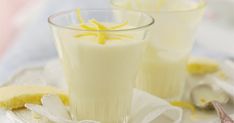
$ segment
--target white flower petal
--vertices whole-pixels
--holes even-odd
[[[43,106],[32,104],[26,104],[25,107],[32,111],[33,111],[41,115],[42,116],[46,117],[47,118],[51,121],[55,122],[56,123],[78,123],[78,122],[66,119],[59,117],[54,116],[54,115],[49,113]]]
[[[67,109],[62,102],[60,98],[56,95],[45,95],[47,96],[43,96],[41,100],[42,102],[43,108],[47,109],[47,111],[51,114],[52,114],[57,117],[60,117],[66,119],[71,120],[71,117]]]
[[[221,67],[222,67],[222,69],[228,76],[229,77],[233,80],[234,80],[234,62],[230,60],[225,60]]]

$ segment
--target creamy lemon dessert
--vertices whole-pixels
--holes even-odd
[[[193,4],[196,2],[196,0],[194,0],[195,2],[191,2],[190,0],[113,0],[113,4],[121,7],[122,8],[132,9],[144,11],[150,12],[161,11],[167,10],[166,11],[170,10],[171,11],[180,10],[184,10],[191,9],[197,5]]]
[[[134,27],[129,25],[127,21],[119,24],[113,23],[99,22],[94,19],[89,20],[89,22],[84,22],[81,16],[78,13],[78,17],[81,23],[77,25],[69,25],[69,27],[75,28],[78,30],[73,30],[54,28],[55,35],[58,49],[68,85],[69,89],[71,109],[71,113],[74,119],[79,120],[94,120],[103,123],[126,123],[128,119],[128,115],[130,110],[133,91],[133,87],[140,62],[142,57],[146,42],[143,40],[144,34],[144,30],[136,31],[114,31],[116,30],[133,29]]]
[[[121,9],[138,10],[143,11],[149,14],[154,17],[156,21],[155,25],[151,28],[149,36],[147,39],[150,42],[147,49],[145,53],[140,72],[139,72],[136,84],[137,87],[157,96],[170,100],[177,100],[181,98],[184,88],[185,84],[186,72],[186,65],[188,57],[191,51],[193,45],[194,33],[198,24],[202,18],[204,7],[204,3],[199,0],[138,0],[112,0],[113,7]]]
[[[79,38],[80,41],[64,40],[65,41],[63,45],[64,47],[63,52],[63,57],[67,57],[62,60],[70,89],[71,106],[71,110],[78,120],[85,119],[90,119],[100,121],[103,123],[116,123],[113,121],[120,121],[117,123],[121,123],[121,117],[123,118],[129,113],[132,96],[132,92],[133,84],[144,46],[143,41],[130,41],[124,40],[114,41],[101,45],[95,42],[95,38],[89,37],[84,38]]]
[[[146,51],[144,55],[140,70],[138,74],[136,83],[137,87],[150,93],[161,97],[167,99],[176,97],[176,98],[180,97],[183,92],[184,84],[184,82],[186,78],[186,67],[185,65],[187,61],[187,55],[177,53],[179,54],[173,54],[175,53],[157,51],[156,48],[152,48],[149,46]]]
[[[100,121],[103,123],[114,123],[119,120],[120,123],[129,112],[130,108],[132,94],[133,82],[135,81],[135,77],[140,59],[143,51],[144,45],[144,41],[122,40],[108,41],[103,45],[101,45],[97,42],[95,37],[83,37],[74,40],[67,38],[62,42],[63,47],[60,52],[62,52],[62,57],[65,57],[62,61],[69,86],[70,95],[71,101],[71,109],[76,119],[80,120],[89,119]]]

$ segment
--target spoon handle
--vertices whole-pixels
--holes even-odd
[[[222,106],[219,102],[215,101],[213,101],[211,102],[215,109],[221,121],[221,123],[234,123],[234,122],[225,112]]]

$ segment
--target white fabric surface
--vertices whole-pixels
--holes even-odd
[[[135,89],[134,91],[132,109],[130,115],[130,123],[153,123],[157,122],[162,123],[181,123],[183,112],[181,108],[171,106],[168,102],[157,97],[151,95],[145,92],[138,90]],[[63,74],[61,70],[61,67],[57,59],[52,61],[47,63],[48,64],[44,67],[35,67],[31,70],[27,71],[22,70],[6,83],[5,84],[9,85],[9,84],[30,85],[34,84],[33,85],[37,84],[42,85],[50,85],[66,90],[66,86],[65,82],[63,78]],[[7,116],[11,118],[9,119],[14,119],[11,114]],[[17,115],[21,117],[25,115]],[[41,122],[39,123],[43,123],[45,122]],[[57,72],[52,72],[55,71]]]
[[[175,107],[172,106],[165,101],[157,97],[155,97],[149,94],[139,90],[135,89],[134,92],[132,109],[130,115],[129,123],[153,123],[157,122],[170,123],[180,123],[182,120],[182,109]],[[59,98],[53,95],[47,95],[42,98],[42,106],[38,105],[30,104],[26,104],[26,107],[31,110],[45,117],[51,121],[57,123],[61,122],[62,123],[74,123],[77,121],[72,120],[68,112],[69,112],[62,103],[59,99]],[[97,121],[91,121],[87,123],[100,123]],[[81,121],[78,123],[86,123],[85,121]],[[48,123],[44,121],[39,123]],[[160,119],[158,118],[161,117]]]
[[[28,85],[33,84],[42,85],[46,85],[48,84],[66,90],[66,85],[63,76],[62,70],[61,68],[58,60],[54,60],[49,62],[43,67],[31,66],[28,68],[22,70],[17,74],[10,79],[6,84],[7,85],[11,84]],[[154,97],[146,93],[140,91],[135,91],[134,99],[136,103],[133,104],[133,107],[137,107],[138,109],[133,108],[133,112],[135,112],[136,113],[131,113],[132,117],[136,118],[134,117],[140,118],[138,119],[134,119],[133,123],[137,122],[140,119],[143,119],[145,114],[141,111],[137,111],[137,110],[144,109],[144,110],[151,109],[153,115],[151,115],[158,118],[155,120],[160,120],[159,123],[173,123],[172,121],[167,118],[166,119],[164,114],[159,117],[157,117],[160,113],[161,112],[162,112],[167,115],[169,113],[165,111],[168,110],[172,110],[175,112],[181,112],[174,109],[170,106],[168,108],[168,103],[160,99],[161,98]],[[195,116],[191,115],[191,113],[185,110],[183,116],[184,114],[183,121],[180,123],[218,123],[218,121],[217,117],[215,113],[210,113],[199,111],[198,110]],[[212,81],[206,81],[208,82],[212,82],[209,84],[215,84],[219,86],[231,96],[233,97],[234,84],[232,79],[230,82],[219,81],[215,81],[215,83],[212,79]],[[225,110],[234,117],[234,109],[233,104],[229,104],[224,106]],[[226,70],[224,72],[228,72],[232,71],[231,74],[233,74],[234,68],[233,70],[234,67],[230,67],[230,63],[229,66],[225,66],[232,69]],[[177,116],[173,114],[175,118],[179,118],[177,114]],[[198,84],[199,83],[196,79],[196,83]],[[187,92],[190,93],[189,89]],[[143,108],[144,104],[146,107]],[[146,104],[151,104],[152,105],[148,105]],[[230,62],[226,62],[224,63],[228,63]],[[191,80],[189,83],[191,84]],[[1,120],[1,116],[0,114],[0,118]]]

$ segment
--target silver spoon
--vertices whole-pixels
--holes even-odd
[[[193,103],[197,108],[202,109],[208,110],[213,109],[215,108],[209,103],[215,100],[222,104],[227,104],[230,98],[229,97],[225,92],[218,88],[212,87],[212,85],[208,84],[201,84],[197,86],[192,89],[191,94],[191,99]]]
[[[219,102],[215,101],[212,101],[211,103],[215,109],[221,121],[221,123],[234,123],[234,121],[230,118],[231,117],[227,115],[224,110],[222,106]]]
[[[229,99],[227,95],[224,92],[213,89],[212,86],[211,86],[207,84],[201,84],[192,89],[191,95],[191,99],[195,105],[197,107],[201,109],[207,109],[205,110],[215,109],[220,119],[221,123],[234,123],[234,122],[225,112],[221,104],[225,104],[227,103]],[[199,101],[204,98],[204,99],[208,99],[204,101],[205,102]]]

